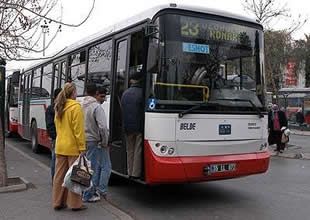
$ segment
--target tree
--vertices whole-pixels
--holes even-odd
[[[242,0],[243,4],[244,10],[255,16],[259,22],[263,25],[266,30],[273,30],[272,26],[277,23],[279,19],[285,19],[290,21],[286,24],[286,28],[283,30],[289,33],[293,33],[302,27],[307,21],[307,19],[302,19],[302,17],[299,13],[298,18],[294,19],[286,3],[283,4],[283,2],[278,0]]]
[[[79,26],[86,22],[94,8],[95,0],[92,0],[92,6],[87,16],[80,22],[76,24],[70,24],[62,21],[62,8],[59,0],[0,0],[0,57],[4,58],[8,61],[13,60],[32,60],[29,53],[38,53],[42,52],[49,47],[57,35],[58,31],[60,31],[62,26],[78,27]],[[43,38],[42,29],[46,28],[48,24],[52,38],[46,43],[45,47],[39,46],[38,42]]]
[[[267,89],[277,95],[280,88],[280,85],[283,81],[283,69],[286,65],[291,56],[290,51],[291,53],[294,47],[294,42],[292,38],[292,34],[303,26],[307,21],[307,19],[303,19],[299,14],[297,19],[293,19],[287,4],[281,2],[277,0],[243,0],[244,10],[254,15],[260,23],[264,26],[265,30],[265,68],[267,85]],[[283,30],[274,30],[272,27],[280,18],[289,20],[286,26]]]
[[[57,7],[59,4],[58,0],[0,0],[0,60],[4,60],[8,61],[15,60],[32,60],[29,53],[39,53],[43,51],[51,45],[62,25],[64,26],[77,27],[86,22],[94,8],[95,0],[92,0],[92,6],[85,19],[76,24],[70,24],[62,21],[62,9],[60,15],[57,14]],[[4,143],[2,135],[0,135],[0,186],[6,186],[7,182],[7,172],[5,158]],[[52,39],[48,42],[44,48],[38,45],[39,40],[42,38],[41,26],[43,28],[48,24],[53,25],[54,27],[52,35],[53,35]],[[3,128],[1,126],[0,133],[1,133]],[[2,63],[1,66],[6,65]]]
[[[283,68],[290,58],[289,53],[291,50],[291,35],[285,31],[265,31],[265,67],[267,86],[277,97],[278,91],[283,81]]]
[[[310,87],[310,34],[305,34],[306,40],[306,44],[305,61],[305,77],[306,81],[305,85],[306,87]]]

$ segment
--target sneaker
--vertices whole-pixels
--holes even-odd
[[[101,197],[105,200],[107,200],[107,193],[101,193],[100,191],[96,191],[95,194],[100,197]]]
[[[88,200],[81,199],[84,201],[82,202],[95,202],[100,201],[100,196],[94,195],[93,197]]]

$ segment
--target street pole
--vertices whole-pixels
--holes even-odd
[[[49,28],[47,24],[43,24],[45,25],[41,25],[43,36],[43,56],[45,56],[45,39],[46,35],[45,37],[46,33],[50,32],[49,31]]]
[[[4,116],[5,90],[5,67],[6,63],[4,59],[0,57],[0,187],[2,186],[6,186],[8,177],[7,176],[7,169],[5,155],[5,144],[4,125]]]

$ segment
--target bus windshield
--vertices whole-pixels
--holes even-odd
[[[259,26],[256,28],[228,22],[181,15],[166,14],[157,19],[159,30],[156,37],[152,38],[152,43],[158,45],[158,68],[150,72],[150,98],[157,102],[156,109],[186,109],[190,106],[201,103],[214,107],[205,109],[212,109],[216,106],[216,110],[231,111],[254,111],[250,103],[252,102],[257,108],[262,108],[263,92],[263,82],[262,71],[260,70],[263,60],[263,32]],[[249,102],[242,102],[237,100],[249,100]]]

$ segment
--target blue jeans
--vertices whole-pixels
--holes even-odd
[[[109,148],[98,148],[98,142],[86,142],[87,148],[86,155],[87,159],[91,161],[91,166],[94,172],[92,179],[93,186],[89,189],[83,193],[83,198],[84,200],[88,200],[92,198],[95,194],[97,190],[101,195],[103,195],[107,193],[107,188],[110,175],[111,171],[111,165],[109,153]]]
[[[104,147],[98,149],[100,153],[100,164],[97,171],[99,178],[99,182],[96,183],[98,187],[97,186],[97,191],[100,195],[104,195],[107,194],[108,190],[108,184],[111,173],[112,166],[111,165],[110,155],[109,151],[109,147]]]
[[[56,140],[55,139],[51,139],[51,157],[50,166],[51,172],[52,182],[53,182],[55,171],[55,163],[56,159],[55,152],[55,144]]]

